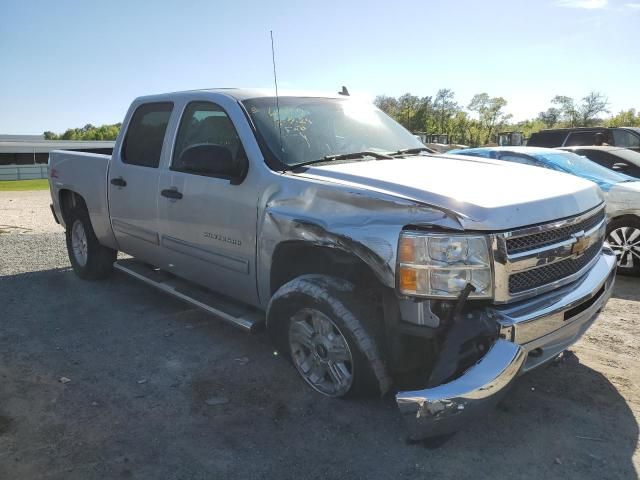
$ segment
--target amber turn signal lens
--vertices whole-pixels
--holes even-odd
[[[399,272],[399,290],[407,292],[417,292],[417,272],[415,269],[406,267],[400,267]]]
[[[413,238],[404,237],[400,239],[399,250],[399,261],[402,263],[410,263],[414,261],[415,257],[414,240]]]

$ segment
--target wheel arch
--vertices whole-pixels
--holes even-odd
[[[94,209],[90,208],[84,196],[76,191],[68,188],[61,188],[58,193],[58,200],[60,208],[61,220],[66,228],[70,228],[69,221],[69,216],[72,210],[76,208],[82,208],[87,212],[90,223],[100,243],[107,247],[117,250],[118,246],[114,235],[111,229],[110,220],[107,213],[96,212]]]
[[[636,222],[640,222],[640,215],[634,213],[630,213],[626,212],[624,213],[618,214],[615,216],[613,216],[609,219],[607,227],[607,232],[611,231],[610,230],[609,226],[614,222],[616,222],[622,220],[633,220]]]
[[[63,221],[66,227],[70,229],[69,220],[71,211],[76,208],[83,208],[87,210],[86,202],[82,196],[73,190],[67,189],[61,189],[58,193],[59,199],[59,203]]]
[[[273,251],[269,278],[270,284],[269,292],[272,296],[280,287],[296,277],[307,274],[321,274],[338,277],[347,280],[355,285],[373,288],[378,287],[384,287],[384,283],[377,272],[370,265],[353,252],[336,245],[330,245],[298,240],[290,240],[279,243]]]

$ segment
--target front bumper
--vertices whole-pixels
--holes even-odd
[[[485,356],[458,378],[448,383],[423,390],[400,392],[396,395],[397,404],[408,425],[411,437],[417,439],[442,435],[459,430],[471,419],[480,415],[495,405],[507,391],[517,376],[552,359],[579,339],[595,320],[611,295],[615,278],[616,256],[606,247],[594,266],[579,280],[553,292],[525,301],[510,305],[489,307],[476,313],[494,318],[500,327],[500,338],[494,343]]]

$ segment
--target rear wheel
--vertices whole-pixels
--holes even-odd
[[[117,255],[116,251],[100,244],[93,230],[86,207],[82,204],[75,207],[67,216],[66,244],[70,261],[75,273],[80,277],[87,280],[95,280],[106,278],[110,274]]]
[[[622,274],[640,276],[640,219],[633,217],[623,217],[618,219],[614,219],[609,225],[607,229],[607,240],[617,257],[618,272]]]

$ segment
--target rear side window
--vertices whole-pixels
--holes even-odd
[[[136,109],[130,122],[124,142],[122,153],[122,161],[128,164],[154,168],[159,166],[161,152],[166,130],[173,107],[173,103],[164,102],[162,103],[151,103],[142,105]]]
[[[606,152],[598,150],[584,150],[575,150],[575,153],[579,155],[584,156],[589,159],[602,166],[611,169],[616,160],[616,157]]]
[[[626,148],[633,148],[635,149],[640,148],[640,136],[631,132],[623,130],[613,130],[614,145]]]
[[[533,133],[527,143],[528,146],[553,147],[558,147],[562,145],[566,136],[566,131],[552,131],[545,131]]]
[[[564,146],[572,146],[595,145],[595,137],[596,131],[587,131],[585,132],[574,132],[570,133],[568,138]],[[605,134],[605,140],[606,138],[606,132]]]

